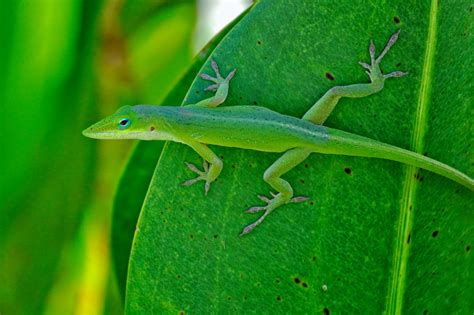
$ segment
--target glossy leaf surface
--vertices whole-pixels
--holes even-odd
[[[473,219],[473,193],[442,177],[390,161],[313,154],[309,159],[284,176],[292,183],[296,193],[312,197],[305,203],[288,205],[277,210],[249,236],[238,238],[240,230],[258,217],[243,213],[246,208],[260,204],[255,194],[266,194],[270,187],[261,179],[265,171],[280,155],[217,147],[212,149],[224,160],[224,170],[206,198],[202,186],[181,187],[179,183],[193,176],[184,166],[185,161],[200,165],[200,159],[191,149],[180,144],[170,143],[165,145],[144,203],[133,246],[127,285],[126,310],[130,313],[154,312],[159,313],[348,313],[468,313],[472,310],[473,278],[469,273],[472,265]],[[469,124],[472,107],[472,72],[469,68],[474,54],[472,42],[472,8],[466,0],[440,4],[436,1],[413,4],[393,1],[373,6],[346,1],[328,3],[320,1],[262,1],[221,41],[212,54],[225,74],[236,66],[238,71],[231,85],[230,96],[224,105],[255,104],[300,117],[332,86],[368,81],[357,61],[368,60],[368,41],[373,39],[379,52],[392,33],[401,28],[400,39],[383,61],[382,68],[387,72],[398,70],[410,71],[410,76],[388,80],[382,93],[361,99],[343,99],[325,125],[365,136],[425,154],[455,167],[472,176],[472,129]],[[201,100],[207,83],[199,79],[191,86],[187,102]],[[202,71],[210,74],[209,61]]]

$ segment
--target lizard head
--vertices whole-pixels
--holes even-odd
[[[133,106],[123,106],[113,114],[103,119],[86,129],[82,132],[84,136],[97,139],[146,139],[146,137],[149,132],[149,126],[147,126],[146,121],[140,118]]]

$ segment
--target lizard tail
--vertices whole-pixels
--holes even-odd
[[[319,144],[314,147],[314,152],[324,153],[377,158],[391,160],[414,166],[420,168],[425,169],[450,179],[474,191],[474,180],[467,175],[445,164],[420,154],[364,137],[342,131],[328,128],[329,136],[328,142],[324,145]]]

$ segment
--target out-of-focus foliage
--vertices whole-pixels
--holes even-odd
[[[114,189],[132,142],[100,142],[84,138],[80,132],[90,124],[125,104],[158,103],[166,94],[184,72],[191,59],[191,39],[195,21],[195,1],[63,1],[45,0],[32,2],[0,1],[0,66],[2,73],[0,84],[0,102],[2,117],[0,128],[0,141],[2,152],[0,156],[0,314],[65,314],[74,312],[91,314],[103,312],[105,296],[108,301],[106,308],[107,313],[121,312],[113,279],[109,277],[109,225]]]

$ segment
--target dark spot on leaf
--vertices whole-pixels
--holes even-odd
[[[426,152],[423,153],[424,156],[428,156],[428,153]]]
[[[259,39],[257,42],[258,45],[261,45],[262,43]]]
[[[333,75],[334,74],[329,73],[331,72],[326,72],[325,74],[326,78],[332,81],[335,79]]]
[[[155,129],[154,125],[153,127],[152,125],[149,130],[152,131],[156,130]]]
[[[243,99],[240,95],[239,99],[242,100]]]
[[[235,169],[235,165],[233,164],[230,166],[234,169]]]
[[[412,210],[412,205],[410,205],[409,208],[409,210]]]
[[[316,261],[316,256],[313,256],[312,259],[312,261]]]
[[[329,315],[330,313],[329,309],[328,308],[324,308],[323,310],[323,314],[325,315]]]
[[[232,298],[230,296],[226,299],[230,301]]]
[[[428,314],[428,310],[425,309],[423,312],[424,315]]]
[[[432,222],[435,222],[437,220],[434,218],[433,217]]]
[[[189,236],[190,239],[193,239],[194,237],[191,233]]]
[[[256,283],[257,287],[261,287],[261,283],[257,283],[257,285]]]
[[[276,297],[277,301],[281,301],[282,300],[281,296],[278,296]]]
[[[303,281],[302,286],[305,288],[309,287],[308,286],[308,284],[304,282]]]
[[[179,279],[182,277],[179,275],[177,275],[176,278]]]
[[[352,175],[352,171],[351,168],[345,168],[344,171],[346,174],[351,175]]]
[[[247,296],[244,296],[244,300],[247,300],[248,299]]]
[[[402,63],[400,62],[396,64],[396,67],[400,67]]]
[[[401,23],[400,22],[400,18],[398,16],[394,16],[393,19],[393,21],[397,24]]]
[[[303,184],[306,182],[302,179],[300,179],[300,183]]]
[[[458,188],[455,192],[456,194],[459,193],[459,189]]]
[[[420,176],[419,180],[421,183],[424,179],[424,177],[422,176]]]
[[[439,232],[440,231],[437,230],[433,231],[432,236],[433,237],[437,237],[437,236]]]
[[[411,232],[408,236],[407,240],[407,244],[410,244],[411,236]]]
[[[310,205],[314,205],[314,202],[312,201],[309,202]]]
[[[337,278],[337,281],[340,281],[341,279],[342,278]]]
[[[310,166],[307,164],[305,164],[304,167],[307,168]]]
[[[185,312],[184,311],[180,311],[179,314],[180,315],[185,315]]]
[[[196,92],[196,94],[199,94],[200,93],[198,89]]]
[[[471,246],[467,245],[469,246],[465,246],[467,247],[465,248],[466,252],[469,252],[471,248]]]
[[[278,277],[276,280],[276,283],[280,283],[281,281]]]
[[[253,101],[253,104],[256,105],[257,105],[257,101]]]
[[[217,239],[218,237],[218,235],[216,233],[213,237],[215,238],[213,239]]]
[[[298,278],[294,278],[293,281],[297,284],[298,284],[302,281]]]

